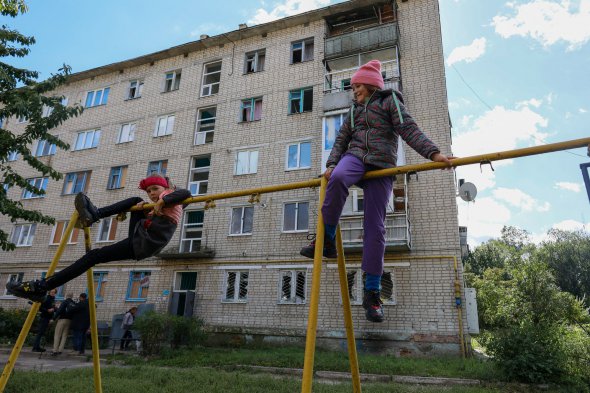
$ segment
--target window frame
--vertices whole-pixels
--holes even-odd
[[[156,121],[156,125],[154,130],[153,137],[156,138],[171,135],[173,131],[175,123],[175,113],[163,115],[157,117]],[[166,123],[164,133],[160,133],[160,129],[162,128],[160,122],[165,119]],[[170,122],[170,118],[173,120]]]
[[[130,270],[129,273],[128,285],[126,293],[125,301],[130,302],[146,302],[149,295],[149,285],[151,281],[151,275],[152,271],[146,270]],[[137,297],[131,297],[132,292],[133,288],[133,282],[139,281],[140,285],[138,290]],[[150,278],[147,286],[142,286],[141,282],[144,278],[149,276]],[[134,274],[140,274],[139,279],[134,279]],[[143,296],[143,290],[145,287],[148,293]]]
[[[226,270],[224,276],[224,282],[222,299],[222,303],[248,303],[248,290],[250,275],[250,270]],[[230,282],[229,278],[232,273],[234,274],[233,291],[233,297],[231,298],[228,297]],[[245,280],[245,292],[244,296],[241,296],[241,283]]]
[[[300,170],[311,169],[311,150],[312,152],[311,140],[307,140],[303,141],[295,142],[287,144],[286,149],[285,167],[285,171],[293,171]],[[302,153],[301,144],[309,144],[309,156],[308,160],[310,165],[305,166],[301,166],[301,161]],[[296,166],[292,167],[289,166],[290,156],[290,150],[291,146],[297,146],[296,161],[297,161]]]
[[[65,174],[64,179],[64,185],[62,189],[62,195],[74,195],[80,192],[86,192],[89,184],[92,171],[88,170],[86,171],[70,172]],[[67,193],[68,185],[70,182],[72,183],[71,192]],[[79,187],[79,182],[82,182],[82,187]],[[81,180],[78,179],[82,176]]]
[[[25,179],[29,184],[41,190],[46,191],[48,183],[49,177],[38,177],[34,178]],[[23,189],[21,195],[21,199],[25,200],[32,199],[44,198],[46,194],[40,195],[42,194],[35,194],[34,192]]]
[[[59,245],[60,244],[68,224],[70,220],[56,220],[55,224],[53,225],[51,235],[49,241],[49,246]],[[79,233],[79,228],[73,228],[67,243],[68,245],[77,244],[77,241]],[[58,229],[61,225],[61,230],[59,234],[59,240],[55,242],[56,236],[58,233]]]
[[[125,100],[132,100],[137,99],[142,97],[142,94],[144,86],[144,80],[142,79],[134,79],[129,81],[129,84],[127,88],[127,95]],[[135,86],[132,85],[135,83]]]
[[[104,88],[87,91],[86,96],[84,103],[84,108],[90,108],[100,106],[107,105],[108,101],[108,97],[110,92],[110,87],[104,87]],[[96,97],[100,97],[98,100],[98,104]],[[91,105],[88,105],[90,99]],[[100,92],[100,96],[96,93]]]
[[[291,115],[305,113],[309,112],[313,112],[313,87],[304,87],[304,88],[289,90],[289,109],[288,114]],[[306,92],[311,92],[311,102],[310,106],[306,109],[307,102],[306,97]],[[299,100],[298,109],[293,111],[294,101]],[[294,97],[296,93],[300,97]]]
[[[90,149],[97,148],[100,142],[101,132],[101,128],[96,128],[98,129],[94,129],[83,131],[77,132],[75,141],[73,145],[72,151],[77,151],[86,150]],[[78,147],[79,141],[83,135],[83,143],[81,147]],[[92,138],[90,146],[87,146],[89,134]]]
[[[196,196],[203,195],[207,194],[209,177],[210,172],[211,168],[211,154],[205,155],[191,156],[191,162],[189,170],[189,174],[187,188],[191,193],[192,196]],[[192,181],[193,174],[198,173],[204,173],[207,172],[207,179],[205,180]],[[195,167],[196,163],[200,158],[208,158],[209,162],[208,166]],[[203,183],[205,186],[205,192],[199,192]],[[194,185],[196,185],[196,194],[192,190]]]
[[[135,132],[137,127],[137,122],[127,122],[129,123],[124,123],[120,126],[116,144],[130,143],[130,142],[134,141]],[[127,127],[128,125],[128,130],[126,133],[127,137],[124,141],[122,137],[124,135],[123,131],[126,125]]]
[[[203,64],[203,73],[201,82],[200,97],[207,97],[218,94],[220,89],[221,76],[222,66],[222,60],[218,60],[210,62]],[[205,80],[208,76],[215,74],[219,74],[219,81],[207,84],[205,84]],[[221,65],[219,71],[207,72],[207,68],[217,64]],[[206,88],[210,89],[208,94],[204,94]],[[215,86],[217,86],[217,91],[213,92]]]
[[[19,152],[16,150],[12,150],[14,151],[9,151],[7,158],[8,163],[9,162],[12,162],[18,160]]]
[[[244,56],[245,56],[243,73],[246,75],[250,74],[257,73],[264,71],[265,62],[266,54],[266,48],[262,48],[254,51],[246,52]],[[251,62],[253,65],[253,69],[251,72],[249,65]],[[248,60],[250,56],[254,56],[252,60]],[[262,62],[260,59],[262,56]]]
[[[148,162],[148,165],[147,172],[146,176],[150,176],[152,174],[156,173],[160,174],[163,176],[167,175],[166,174],[168,161],[167,159],[165,160],[157,160]],[[156,171],[150,171],[150,166],[151,168],[152,164],[157,164],[158,166],[158,170]]]
[[[314,60],[314,52],[315,48],[314,37],[310,37],[308,38],[299,40],[291,42],[290,51],[290,64],[298,64]],[[297,44],[301,44],[301,60],[294,62],[294,52],[297,50],[294,48]],[[311,57],[310,59],[305,56],[306,51],[306,47],[310,43],[312,44]]]
[[[46,140],[42,139],[36,141],[34,149],[34,155],[35,157],[39,157],[55,155],[56,153],[56,145],[55,143],[51,143]]]
[[[230,219],[229,232],[228,236],[251,236],[253,232],[254,222],[254,207],[251,205],[244,205],[240,206],[235,206],[231,207],[230,214]],[[246,213],[246,209],[251,209],[251,217],[251,227],[250,232],[244,232],[244,222],[246,218],[247,220]],[[239,210],[241,210],[239,218],[235,218],[240,220],[240,227],[239,232],[234,233],[232,232],[233,228],[234,217],[234,213]]]
[[[281,218],[281,233],[300,233],[309,232],[309,201],[284,201],[283,204],[283,210]],[[286,205],[291,205],[295,203],[295,218],[294,216],[295,229],[291,230],[285,230],[285,221],[287,211],[286,209]],[[299,207],[300,204],[307,204],[307,228],[303,229],[298,229]]]
[[[175,69],[177,70],[172,70],[164,73],[164,83],[162,93],[166,93],[175,91],[179,90],[180,83],[182,75],[182,69]]]
[[[217,105],[208,107],[200,108],[197,112],[197,116],[195,128],[194,145],[200,145],[210,143],[212,143],[214,138],[215,126],[217,119]],[[202,114],[208,110],[212,110],[210,109],[214,108],[215,115],[209,118],[203,119]],[[212,126],[213,127],[202,132],[202,129],[204,122],[206,127]],[[209,141],[206,140],[210,137]]]
[[[247,149],[241,150],[236,151],[234,167],[234,175],[237,176],[256,174],[260,155],[259,150],[255,149]],[[248,165],[246,171],[238,173],[239,166],[238,165],[240,162],[239,155],[244,153],[248,153],[247,160]],[[256,153],[256,161],[253,169],[252,167],[252,154]]]
[[[96,239],[96,243],[113,243],[116,239],[117,224],[118,222],[115,217],[106,217],[101,220],[97,232]],[[109,226],[105,232],[105,225]],[[106,238],[102,238],[104,233],[106,234]]]
[[[14,224],[13,229],[10,240],[16,247],[28,247],[32,246],[35,236],[37,223],[22,223],[20,224]],[[26,226],[28,228],[25,236],[23,236],[23,230]],[[16,236],[19,239],[15,239]]]
[[[193,247],[193,241],[197,240],[202,242],[204,238],[203,234],[204,222],[204,209],[192,209],[184,212],[183,216],[179,249],[179,253],[189,253],[194,252]],[[188,223],[188,214],[196,212],[203,212],[203,220],[199,223]],[[192,230],[196,228],[195,232],[201,232],[201,238],[186,238],[187,230]],[[189,242],[188,251],[184,246],[185,242]]]
[[[104,301],[106,286],[108,283],[108,271],[93,271],[93,281],[95,297],[95,302],[100,302]]]
[[[347,284],[349,292],[350,302],[351,305],[362,305],[363,293],[363,271],[359,268],[349,268],[347,271]],[[383,275],[381,279],[383,284],[383,276],[389,275],[392,284],[391,295],[388,299],[382,299],[384,306],[393,306],[397,305],[397,300],[396,291],[397,293],[396,281],[395,268],[386,266],[383,271]],[[351,286],[350,279],[350,275],[353,274],[354,280]],[[380,293],[383,297],[383,288]],[[351,296],[354,292],[355,297]]]
[[[7,284],[12,281],[23,282],[24,278],[24,272],[10,273],[11,272],[7,273],[3,273],[8,276],[6,281],[6,285]],[[5,284],[4,288],[4,292],[3,297],[13,298],[14,299],[19,299],[15,295],[8,293],[8,290]],[[15,279],[17,280],[12,280],[13,277],[17,278]]]
[[[262,114],[263,96],[258,96],[260,97],[256,97],[245,99],[240,100],[240,118],[239,122],[243,123],[247,123],[256,121],[260,121],[262,118]],[[256,118],[256,104],[260,101],[260,109],[259,116],[260,117]],[[246,115],[246,110],[249,110],[249,115]]]
[[[279,269],[279,275],[277,293],[277,304],[282,305],[305,305],[307,302],[307,283],[308,269]],[[284,299],[284,277],[290,276],[289,298]],[[300,273],[303,273],[303,297],[297,295],[298,291],[298,278]],[[294,281],[296,285],[292,285]]]
[[[128,165],[123,165],[119,166],[111,167],[107,183],[107,190],[115,190],[124,188],[126,184],[126,179],[128,171]],[[115,177],[115,175],[117,180],[116,184],[112,184]],[[118,170],[118,174],[114,172]]]

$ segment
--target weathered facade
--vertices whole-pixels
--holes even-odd
[[[54,132],[73,146],[70,151],[56,151],[41,141],[31,149],[67,176],[62,182],[46,181],[46,196],[40,199],[13,188],[7,192],[28,208],[39,209],[63,222],[53,227],[0,220],[1,228],[12,233],[17,250],[0,254],[0,281],[3,285],[12,278],[32,279],[41,276],[56,250],[65,222],[72,214],[74,193],[84,189],[98,206],[139,194],[136,184],[151,171],[165,171],[177,186],[188,188],[196,195],[305,180],[318,176],[335,131],[350,105],[349,77],[360,64],[372,59],[382,60],[386,86],[402,89],[407,106],[423,130],[449,155],[451,144],[438,5],[437,0],[386,1],[354,0],[258,26],[247,27],[133,59],[78,73],[57,93],[87,108]],[[318,189],[307,189],[262,195],[260,202],[248,203],[247,198],[218,201],[214,210],[190,205],[173,240],[161,255],[141,261],[124,261],[95,266],[99,320],[106,320],[138,303],[153,303],[159,311],[198,316],[214,331],[263,338],[304,342],[312,263],[297,253],[316,226]],[[362,243],[362,189],[353,189],[342,221],[356,333],[363,346],[397,354],[459,351],[459,324],[455,303],[454,280],[462,280],[461,266],[454,270],[453,257],[460,257],[460,249],[453,172],[440,170],[409,177],[398,176],[388,215],[386,270],[383,281],[386,321],[380,325],[365,321],[361,301],[360,247]],[[320,344],[339,346],[345,341],[336,263],[330,259],[323,270],[318,332]],[[95,248],[127,236],[127,221],[103,220],[91,228]],[[59,265],[67,266],[84,252],[82,236],[73,236]],[[0,291],[0,307],[26,307],[26,303]],[[85,277],[80,277],[59,290],[77,293],[86,290]],[[405,145],[402,159],[410,165],[424,160]],[[13,164],[33,180],[38,175],[17,157]],[[17,132],[27,125],[11,118],[5,126]]]

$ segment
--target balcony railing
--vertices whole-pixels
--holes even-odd
[[[358,70],[359,66],[347,69],[330,72],[325,73],[324,80],[324,93],[335,93],[350,89],[351,87],[350,81],[353,75]],[[383,61],[381,67],[385,83],[385,89],[394,89],[399,90],[399,69],[397,60],[390,60],[388,61]]]
[[[397,27],[397,23],[389,23],[379,25],[375,27],[356,31],[328,38],[325,39],[325,46],[324,53],[325,59],[330,59],[361,51],[369,51],[386,47],[396,44],[398,40]]]
[[[180,259],[203,258],[209,258],[215,256],[215,251],[207,245],[206,237],[200,232],[198,232],[199,237],[185,238],[180,239],[179,244],[173,245],[159,253],[158,257],[166,259]]]
[[[410,228],[409,222],[405,213],[391,213],[386,216],[385,225],[386,231],[385,238],[386,250],[390,251],[397,250],[407,250],[411,249]],[[340,222],[343,244],[345,250],[356,251],[362,250],[364,233],[363,226],[363,216],[342,216]]]

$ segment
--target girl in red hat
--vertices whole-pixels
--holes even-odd
[[[322,210],[325,232],[323,255],[328,258],[337,258],[335,242],[336,228],[348,195],[348,188],[355,184],[364,189],[363,253],[361,267],[365,275],[363,302],[367,320],[374,322],[383,322],[384,316],[380,294],[380,283],[383,272],[385,245],[385,221],[387,204],[392,193],[394,177],[384,177],[365,180],[361,180],[366,171],[395,167],[397,162],[398,136],[424,158],[452,166],[451,157],[442,154],[439,149],[420,129],[405,108],[401,94],[397,91],[384,88],[384,82],[381,71],[381,63],[377,60],[372,60],[360,67],[351,78],[354,102],[337,136],[327,162],[327,168],[324,175],[328,180],[326,194]],[[314,258],[315,241],[300,250],[301,255]]]
[[[96,264],[129,259],[140,260],[155,255],[165,247],[172,237],[180,220],[183,208],[181,202],[191,196],[190,191],[183,189],[176,189],[170,186],[169,179],[158,174],[153,174],[140,181],[139,188],[146,192],[151,202],[156,204],[152,211],[140,210],[131,212],[128,238],[107,246],[91,250],[71,265],[55,274],[44,279],[20,283],[16,282],[10,282],[5,285],[8,291],[16,296],[39,302],[43,300],[49,290],[56,288],[81,275]],[[75,200],[75,207],[79,214],[79,222],[84,226],[89,226],[103,218],[125,212],[134,206],[141,206],[145,204],[142,198],[136,197],[129,198],[108,206],[100,208],[95,207],[84,193],[79,193]]]

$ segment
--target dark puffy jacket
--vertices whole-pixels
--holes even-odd
[[[57,311],[54,315],[54,320],[61,319],[72,319],[74,308],[75,310],[76,303],[70,298],[66,298],[60,305],[60,306]]]
[[[90,326],[89,304],[88,300],[80,300],[75,306],[72,311],[71,325],[70,326],[72,330],[76,330],[80,331],[83,330],[87,330]]]
[[[54,311],[48,311],[51,309],[55,309],[55,301],[54,303],[55,298],[53,296],[47,295],[45,299],[41,304],[40,309],[39,308],[41,318],[50,319],[51,319],[54,313]]]
[[[362,160],[366,164],[373,165],[379,168],[388,168],[395,167],[397,162],[398,134],[411,147],[425,158],[429,159],[435,153],[440,151],[436,145],[422,132],[414,120],[406,110],[401,93],[391,90],[377,90],[366,106],[355,102],[352,108],[354,115],[354,128],[351,130],[351,116],[349,112],[337,135],[327,163],[327,167],[335,166],[346,152]],[[397,109],[393,94],[397,96],[403,124],[400,120],[400,114]]]

